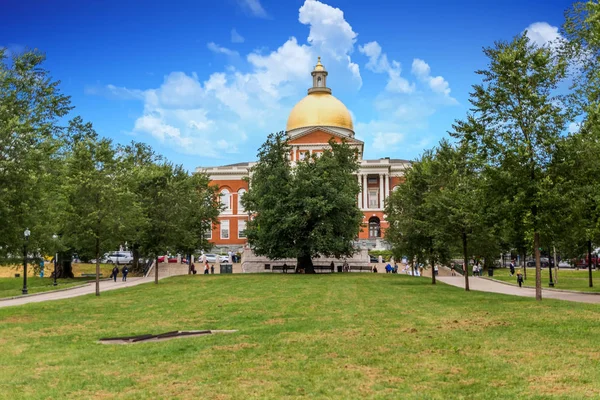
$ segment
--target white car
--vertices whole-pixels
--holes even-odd
[[[126,251],[119,251],[117,252],[113,252],[106,255],[106,262],[110,264],[132,264],[133,260],[133,256],[132,252]]]
[[[213,254],[205,254],[200,257],[200,260],[203,260],[203,257],[206,257],[206,261],[210,263],[216,263],[217,257],[217,255]],[[228,256],[220,255],[219,258],[219,262],[222,263],[229,263],[229,258]]]

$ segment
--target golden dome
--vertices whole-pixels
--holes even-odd
[[[293,108],[288,118],[286,129],[288,131],[304,127],[325,126],[345,128],[353,131],[353,123],[350,113],[344,104],[331,94],[323,92],[314,92],[309,94],[297,103]]]

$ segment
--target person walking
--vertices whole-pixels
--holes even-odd
[[[520,270],[517,273],[517,281],[519,285],[519,287],[522,287],[523,280],[523,276]]]
[[[439,270],[437,265],[435,265],[434,268],[434,275],[437,276],[438,276]]]
[[[514,276],[515,272],[515,260],[513,260],[515,259],[511,260],[511,262],[509,266],[510,270],[510,276]]]
[[[125,265],[122,269],[122,281],[126,282],[127,276],[129,272],[127,265]]]
[[[214,265],[211,265],[210,269],[210,273],[213,274],[214,274]]]
[[[115,283],[117,281],[117,277],[119,270],[117,266],[115,265],[112,271],[111,277],[112,276],[114,280]]]
[[[456,275],[455,269],[455,265],[453,262],[451,265],[451,275],[454,276]]]
[[[206,262],[204,270],[204,274],[209,274],[209,266],[208,262]]]

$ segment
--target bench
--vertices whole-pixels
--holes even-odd
[[[317,265],[313,266],[313,267],[315,271],[328,271],[333,273],[335,271],[335,267],[333,268],[330,266],[315,266]]]
[[[97,275],[94,273],[83,273],[82,272],[81,277],[94,277]],[[101,274],[100,272],[99,277],[102,277],[102,273]]]
[[[280,265],[276,266],[272,266],[271,269],[273,273],[275,270],[279,270],[283,272],[284,273],[288,273],[288,271],[292,271],[290,272],[295,273],[295,266],[287,266]]]
[[[358,272],[366,271],[371,272],[372,270],[373,269],[369,266],[350,266],[349,268],[350,272],[355,271],[360,271]]]

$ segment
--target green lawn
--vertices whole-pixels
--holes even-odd
[[[600,272],[592,270],[594,287],[590,288],[588,270],[563,269],[559,269],[558,274],[558,281],[555,281],[554,288],[568,290],[583,291],[600,292]],[[494,269],[494,278],[500,280],[517,284],[516,276],[509,276],[509,268]],[[524,286],[531,286],[535,287],[535,268],[527,268],[527,278],[524,282]],[[542,270],[542,285],[545,289],[549,287],[549,270],[546,268]],[[555,270],[553,270],[553,279],[556,280]],[[484,276],[488,273],[484,271]]]
[[[28,277],[27,281],[28,293],[31,294],[66,288],[79,285],[88,282],[90,278],[62,279],[57,280],[58,285],[54,288],[52,279],[47,277],[43,278],[35,277]],[[0,278],[0,298],[4,298],[18,296],[22,294],[23,278]]]
[[[432,287],[429,279],[402,275],[353,273],[315,276],[287,274],[184,276],[102,294],[98,299],[93,296],[0,309],[0,399],[89,399],[94,398],[139,399],[289,399],[293,398],[380,399],[493,399],[598,398],[600,394],[600,354],[598,350],[600,307],[593,305],[507,296],[462,290],[441,284]],[[102,337],[166,332],[180,329],[239,329],[238,333],[132,345],[102,345],[95,342]]]

